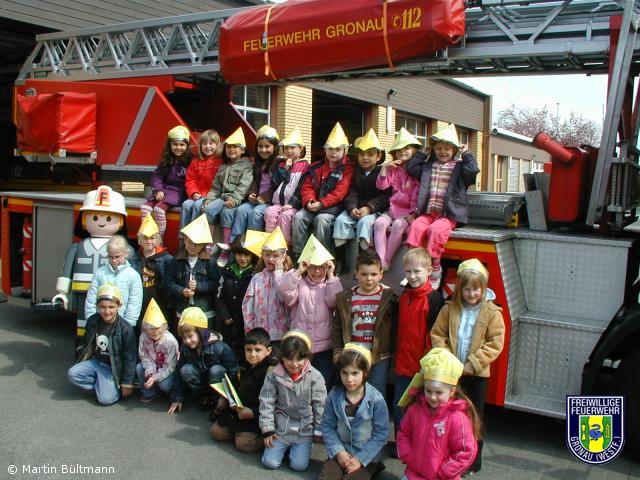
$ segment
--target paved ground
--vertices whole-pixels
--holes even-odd
[[[229,445],[214,444],[209,437],[206,415],[191,408],[176,416],[165,416],[166,404],[162,399],[144,407],[134,398],[107,408],[98,406],[92,398],[66,383],[66,371],[72,362],[74,321],[64,316],[34,316],[23,300],[10,299],[9,303],[0,305],[0,406],[2,413],[0,424],[0,479],[55,478],[171,479],[259,479],[317,478],[324,451],[321,446],[314,446],[312,467],[306,472],[298,475],[285,467],[273,473],[260,467],[258,455],[237,454]],[[493,408],[487,412],[487,431],[483,470],[472,478],[499,480],[535,479],[588,479],[611,480],[640,479],[640,465],[624,455],[604,467],[587,466],[574,459],[565,448],[564,422],[522,413]],[[100,476],[63,473],[78,464],[84,466],[113,467],[113,473]],[[402,464],[389,458],[383,480],[397,479],[402,471]],[[17,466],[18,473],[10,475],[10,466]]]

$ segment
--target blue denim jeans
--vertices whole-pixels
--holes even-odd
[[[388,358],[375,364],[372,368],[369,376],[367,382],[377,389],[384,397],[386,393],[387,382],[388,378],[388,372],[390,365],[390,361]]]
[[[218,222],[219,218],[222,227],[231,228],[234,222],[235,215],[238,207],[229,208],[225,207],[225,200],[219,198],[209,203],[205,208],[205,212],[207,216],[208,223],[212,225]]]
[[[68,379],[71,383],[86,391],[95,391],[98,402],[102,405],[110,405],[116,403],[120,397],[120,390],[116,385],[110,366],[92,358],[78,363],[72,366],[67,373]]]
[[[373,236],[373,226],[378,214],[370,214],[358,220],[352,218],[347,211],[344,211],[336,217],[335,221],[333,237],[337,239],[349,240],[357,237],[359,239],[365,239],[370,242]]]
[[[400,429],[400,423],[402,419],[404,414],[402,409],[398,407],[398,403],[403,394],[409,385],[413,377],[402,376],[395,374],[394,397],[393,401],[394,415],[394,427],[396,437]]]
[[[145,375],[144,368],[141,362],[136,365],[136,375],[141,386],[140,389],[142,396],[148,398],[152,397],[161,391],[166,394],[170,394],[173,388],[174,382],[174,374],[172,374],[163,380],[154,384],[150,389],[144,388],[145,379]]]
[[[201,207],[206,197],[203,197],[197,200],[188,199],[183,202],[181,209],[180,229],[181,229],[190,223],[202,214]]]
[[[186,384],[194,391],[199,391],[209,387],[210,384],[221,382],[226,371],[222,365],[214,365],[206,372],[202,371],[193,364],[188,363],[188,364],[182,366],[179,373]]]
[[[265,448],[262,458],[262,465],[269,469],[277,469],[281,464],[287,449],[289,448],[289,454],[290,466],[293,470],[300,471],[307,469],[309,462],[312,444],[312,442],[288,444],[277,439],[273,441],[273,448]]]
[[[232,241],[247,230],[264,231],[265,224],[264,219],[265,210],[271,205],[267,203],[261,204],[255,204],[247,202],[239,206],[235,214],[235,218],[233,223],[230,240]]]

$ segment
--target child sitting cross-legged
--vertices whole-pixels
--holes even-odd
[[[259,412],[259,395],[268,370],[278,360],[271,355],[272,351],[268,332],[262,328],[257,327],[249,331],[244,338],[244,348],[245,366],[238,371],[238,378],[232,378],[243,406],[231,408],[227,406],[219,416],[210,429],[210,433],[215,441],[225,441],[233,439],[237,450],[249,453],[263,450],[263,441],[258,422]]]
[[[259,424],[262,432],[265,449],[262,458],[262,463],[266,468],[275,469],[280,466],[287,450],[289,450],[290,467],[299,472],[308,468],[312,442],[322,436],[319,428],[324,409],[326,397],[326,389],[323,377],[310,363],[312,344],[311,339],[301,330],[291,330],[284,335],[281,345],[282,361],[272,371],[268,372],[260,394],[260,410]]]
[[[178,328],[183,343],[180,349],[179,360],[176,369],[175,381],[171,396],[171,405],[167,413],[171,414],[181,411],[184,397],[185,384],[196,394],[200,396],[199,403],[200,408],[204,410],[212,409],[215,405],[217,410],[221,411],[223,406],[222,402],[218,401],[216,406],[216,398],[210,384],[222,382],[225,373],[230,376],[235,375],[238,369],[238,363],[236,357],[231,348],[222,341],[221,335],[208,329],[208,320],[203,311],[197,307],[187,307],[182,313]]]
[[[347,342],[337,362],[342,385],[334,387],[328,395],[320,429],[323,435],[323,441],[330,459],[324,464],[319,479],[324,480],[344,479],[365,480],[373,478],[385,467],[379,459],[381,450],[386,443],[389,430],[389,415],[384,397],[367,383],[367,379],[371,364],[371,352],[362,346]]]
[[[136,364],[136,375],[141,386],[141,403],[149,403],[163,394],[170,394],[174,384],[174,373],[177,361],[178,343],[174,336],[167,329],[167,322],[157,302],[152,298],[142,321],[142,331],[139,341],[138,353],[141,363]]]

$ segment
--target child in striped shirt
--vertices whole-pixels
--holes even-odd
[[[391,339],[395,337],[398,306],[398,297],[392,290],[381,283],[383,275],[381,259],[375,251],[370,249],[361,253],[356,262],[356,277],[359,284],[340,293],[336,297],[336,307],[333,328],[333,344],[334,364],[337,360],[347,342],[355,343],[371,350],[372,366],[368,382],[384,395],[386,391],[388,371],[393,343]]]

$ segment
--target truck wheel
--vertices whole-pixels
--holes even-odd
[[[636,459],[640,459],[640,382],[638,382],[638,371],[640,368],[640,348],[636,347],[627,353],[623,359],[618,378],[617,387],[618,392],[624,395],[625,443],[624,449],[632,454]]]

